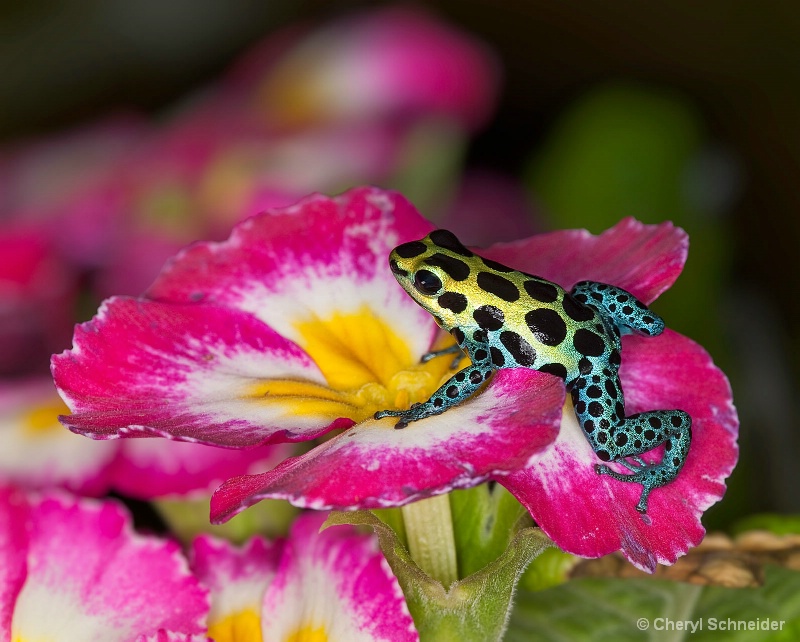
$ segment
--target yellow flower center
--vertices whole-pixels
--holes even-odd
[[[255,101],[257,109],[268,106],[271,119],[285,127],[299,127],[326,120],[326,102],[323,98],[326,92],[319,78],[319,72],[314,69],[319,66],[314,60],[291,59],[275,69],[266,81],[257,89]]]
[[[63,401],[59,400],[51,403],[43,404],[36,407],[27,412],[23,417],[23,430],[26,435],[33,437],[47,437],[56,432],[61,432],[65,430],[58,420],[58,416],[69,414],[69,410]]]
[[[215,642],[263,642],[260,617],[255,609],[247,609],[228,616],[221,620],[209,625],[208,634]]]
[[[417,402],[424,402],[453,373],[449,368],[453,356],[447,355],[422,364],[416,362],[407,343],[370,309],[365,307],[355,313],[345,314],[337,313],[327,320],[313,320],[300,322],[295,325],[300,336],[299,342],[317,364],[328,382],[326,386],[305,381],[285,380],[264,380],[253,386],[246,396],[250,398],[290,402],[292,414],[313,414],[349,418],[359,422],[371,417],[376,411],[386,409],[404,409]],[[437,348],[442,348],[452,343],[452,338],[446,337]]]

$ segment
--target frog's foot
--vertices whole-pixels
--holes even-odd
[[[616,472],[606,464],[596,466],[597,473],[607,475],[618,481],[640,483],[644,488],[636,509],[642,513],[646,513],[648,496],[653,489],[666,485],[675,479],[684,465],[691,440],[691,417],[682,411],[656,411],[628,417],[626,421],[636,422],[646,419],[660,417],[663,423],[668,423],[672,428],[664,442],[664,458],[659,462],[647,463],[638,454],[622,455],[613,460],[629,469],[630,474]]]
[[[380,419],[387,417],[399,417],[400,419],[394,427],[398,429],[407,427],[409,423],[443,413],[448,409],[458,405],[467,399],[481,387],[485,381],[489,379],[493,371],[487,363],[466,367],[448,379],[425,403],[416,403],[406,410],[401,411],[387,410],[375,412],[374,419]]]
[[[377,411],[374,415],[374,419],[378,420],[387,417],[400,417],[399,421],[394,426],[395,429],[401,429],[407,427],[409,423],[422,419],[435,413],[426,412],[425,404],[415,403],[409,409],[400,411],[390,410]]]
[[[648,496],[653,489],[666,485],[674,479],[679,471],[668,467],[664,467],[662,463],[646,464],[642,465],[622,461],[620,462],[633,472],[629,474],[618,473],[606,465],[596,465],[597,474],[605,474],[619,481],[639,483],[644,487],[636,508],[641,513],[646,513]]]

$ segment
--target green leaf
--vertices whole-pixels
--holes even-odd
[[[687,217],[694,213],[685,196],[683,181],[690,161],[700,151],[704,136],[701,116],[681,94],[634,84],[609,84],[590,91],[564,112],[551,131],[545,144],[538,150],[527,171],[528,182],[557,227],[586,227],[597,232],[612,225],[625,216],[654,221]]]
[[[405,529],[405,524],[402,513],[401,508],[373,509],[371,512],[383,522],[393,529],[403,546],[407,548],[408,544]]]
[[[455,582],[447,589],[423,572],[415,563],[392,529],[370,512],[333,512],[326,522],[326,526],[342,523],[368,525],[376,531],[384,554],[399,581],[422,642],[489,642],[502,640],[518,579],[530,561],[552,543],[539,529],[526,527],[519,530],[501,556],[478,572]]]
[[[740,520],[735,523],[732,530],[736,534],[752,530],[766,530],[778,535],[800,534],[800,515],[784,515],[768,513],[762,513],[748,516]]]
[[[777,567],[766,568],[766,581],[763,587],[751,589],[729,589],[713,586],[706,587],[658,580],[584,579],[572,581],[555,588],[540,592],[520,591],[505,640],[511,642],[580,640],[589,642],[602,640],[629,641],[674,640],[743,642],[769,640],[796,640],[800,634],[800,573]],[[678,622],[692,623],[683,626],[697,626],[697,631],[676,630]],[[765,630],[757,628],[773,622],[779,630]],[[638,628],[640,619],[648,624],[646,630]],[[747,630],[751,625],[757,630]]]

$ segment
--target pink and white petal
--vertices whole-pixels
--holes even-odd
[[[176,543],[138,535],[133,532],[129,517],[122,507],[112,502],[98,502],[50,495],[33,505],[29,522],[30,536],[27,579],[17,599],[12,623],[12,640],[58,639],[67,642],[107,642],[132,640],[138,635],[151,635],[162,629],[191,634],[204,633],[208,603],[207,593],[192,574]]]
[[[51,378],[7,383],[0,388],[0,481],[14,484],[31,489],[62,487],[85,495],[98,495],[107,491],[109,486],[109,470],[116,457],[119,446],[114,443],[89,442],[63,428],[57,417],[67,411],[54,387]]]
[[[351,642],[369,642],[383,640],[396,642],[419,639],[398,582],[379,550],[375,536],[359,534],[350,526],[333,526],[319,533],[325,515],[309,514],[298,518],[286,543],[278,572],[265,594],[262,613],[263,642],[281,642],[292,639],[347,640]]]
[[[557,440],[551,448],[533,456],[525,470],[496,478],[523,503],[543,530],[565,551],[586,557],[597,557],[619,550],[637,567],[652,572],[658,563],[670,564],[702,540],[705,531],[700,522],[703,512],[722,497],[725,491],[724,480],[731,472],[737,460],[738,421],[727,379],[701,347],[687,338],[669,330],[655,338],[629,336],[623,337],[623,359],[621,374],[626,402],[626,414],[658,409],[683,409],[693,417],[693,439],[685,466],[673,482],[652,492],[649,498],[647,515],[639,514],[635,508],[642,490],[639,484],[622,482],[597,474],[594,467],[599,462],[580,429],[570,404],[566,408]],[[663,447],[644,457],[650,461],[661,459]],[[630,472],[617,464],[611,464],[620,472]]]
[[[111,473],[111,486],[117,491],[127,496],[142,499],[182,498],[187,499],[206,497],[224,481],[234,476],[268,470],[293,453],[294,447],[284,444],[261,446],[243,449],[230,449],[187,442],[140,439],[130,439],[117,442],[120,452]]]
[[[107,439],[125,436],[161,436],[181,440],[241,448],[278,440],[291,441],[310,439],[334,427],[351,426],[350,420],[336,421],[342,415],[293,411],[297,398],[258,395],[255,388],[269,378],[306,381],[327,399],[331,394],[319,370],[305,352],[248,313],[209,305],[178,305],[126,298],[113,298],[105,302],[94,319],[76,327],[73,348],[53,357],[53,373],[57,388],[73,413],[61,419],[71,430],[96,439]],[[342,409],[335,403],[332,412]]]
[[[201,535],[192,543],[191,565],[195,574],[203,585],[209,588],[211,603],[208,619],[209,634],[218,634],[225,630],[261,630],[261,608],[265,591],[276,575],[283,548],[281,543],[271,543],[258,536],[239,548],[229,542],[206,535]]]
[[[425,236],[433,227],[399,194],[374,188],[358,188],[334,198],[317,195],[305,199],[290,208],[275,210],[252,217],[235,227],[229,239],[220,243],[199,243],[188,248],[167,265],[147,293],[148,297],[161,301],[190,303],[201,302],[236,308],[252,313],[282,335],[304,347],[303,337],[297,326],[305,322],[330,320],[336,315],[356,314],[367,310],[395,332],[417,357],[429,349],[437,330],[427,313],[414,303],[396,282],[387,265],[389,252],[398,244]]]
[[[22,491],[13,487],[0,487],[0,642],[10,642],[11,625],[15,602],[27,576],[27,555],[29,540],[27,525],[29,513],[29,507]]]
[[[567,289],[583,279],[608,283],[627,290],[646,303],[650,303],[673,284],[681,272],[688,253],[688,235],[681,229],[668,222],[649,226],[629,217],[599,235],[593,235],[585,230],[564,230],[533,236],[527,239],[509,243],[500,243],[479,251],[482,255],[523,271],[554,281]]]
[[[556,437],[565,395],[563,381],[553,376],[527,369],[505,369],[497,372],[489,386],[482,393],[440,415],[412,423],[402,430],[393,429],[397,418],[365,421],[313,449],[307,454],[287,460],[263,475],[245,476],[229,480],[212,496],[211,515],[213,523],[223,521],[264,498],[286,499],[296,506],[317,509],[360,509],[400,506],[422,498],[476,485],[494,473],[518,469],[536,452],[550,445]]]

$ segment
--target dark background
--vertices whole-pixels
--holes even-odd
[[[710,518],[724,524],[746,511],[799,511],[798,361],[800,353],[800,273],[797,248],[800,242],[800,193],[797,188],[800,153],[800,5],[785,0],[769,2],[726,1],[646,3],[623,0],[585,3],[495,0],[491,1],[442,0],[419,5],[482,39],[496,51],[504,71],[504,86],[496,116],[472,141],[467,164],[503,170],[518,177],[563,111],[589,88],[607,81],[633,81],[679,93],[699,111],[708,137],[736,163],[731,205],[716,224],[730,242],[730,258],[718,287],[722,293],[699,338],[730,375],[742,424],[740,443],[744,457],[731,482],[731,498],[713,510]],[[322,23],[351,11],[379,3],[275,0],[72,0],[68,3],[41,0],[0,4],[0,141],[9,142],[58,130],[122,108],[136,108],[156,114],[214,78],[248,47],[267,34],[292,23]],[[703,302],[689,297],[684,305],[703,307]],[[703,254],[704,246],[698,240],[691,252]]]

